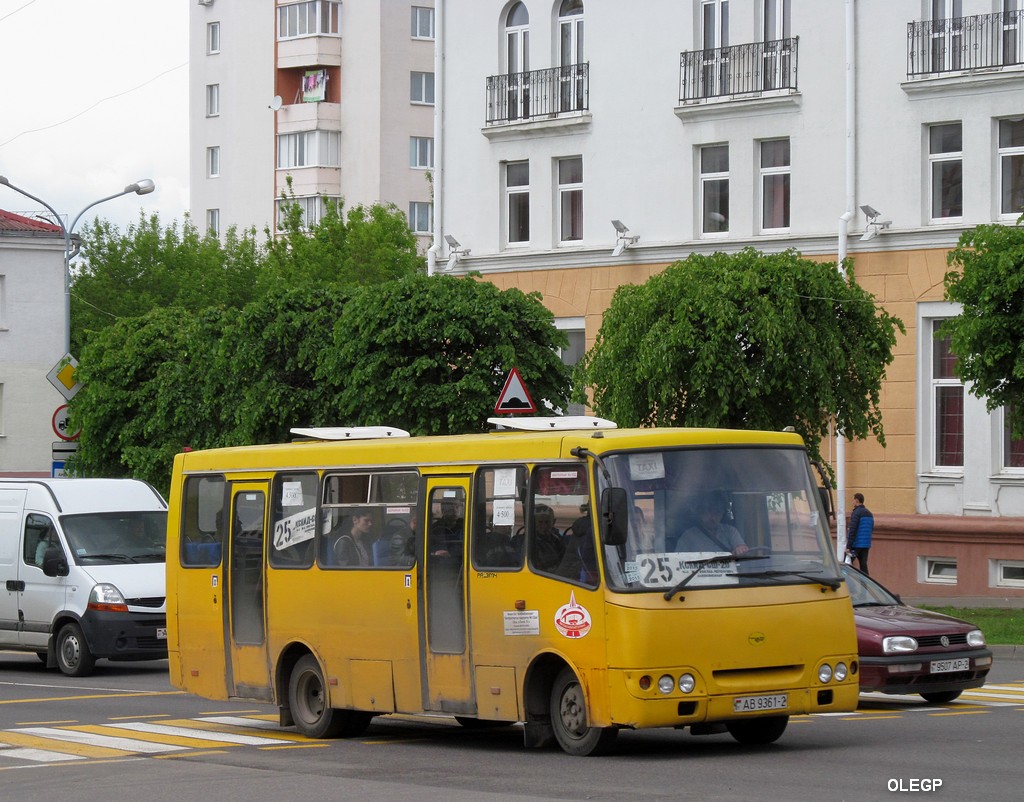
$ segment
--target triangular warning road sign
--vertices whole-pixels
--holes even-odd
[[[494,411],[499,414],[535,413],[537,409],[517,369],[513,367],[505,382]]]

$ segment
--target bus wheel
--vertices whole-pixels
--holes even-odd
[[[742,720],[735,720],[726,722],[726,726],[731,736],[738,742],[745,745],[763,745],[772,743],[782,736],[788,724],[789,716],[772,716]]]
[[[362,734],[372,719],[372,714],[359,711],[333,709],[328,706],[326,684],[317,660],[311,655],[306,655],[298,660],[290,677],[288,695],[289,705],[297,729],[305,735],[312,738],[353,737]]]
[[[613,743],[618,733],[616,728],[589,727],[587,722],[586,701],[582,687],[574,672],[566,666],[558,675],[552,688],[550,700],[550,714],[552,726],[557,742],[566,753],[576,756],[600,755],[606,753]]]
[[[81,628],[77,623],[69,622],[58,631],[55,648],[58,667],[63,674],[74,677],[88,676],[92,671],[95,664],[95,659],[87,643]]]

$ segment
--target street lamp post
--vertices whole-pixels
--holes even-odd
[[[7,186],[14,191],[43,205],[53,216],[61,230],[64,238],[64,351],[67,356],[70,352],[70,261],[76,253],[72,253],[71,241],[72,233],[82,216],[90,209],[104,202],[132,193],[143,195],[153,192],[156,186],[151,179],[143,179],[128,185],[121,191],[99,199],[89,204],[78,213],[69,226],[65,225],[62,218],[50,204],[13,184],[4,176],[0,176],[0,184]]]

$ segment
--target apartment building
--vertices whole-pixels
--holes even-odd
[[[905,323],[881,397],[887,448],[870,441],[845,444],[832,458],[845,469],[846,495],[863,491],[880,525],[874,571],[910,597],[1024,597],[1024,442],[1010,438],[1001,409],[992,413],[959,382],[941,322],[958,311],[943,299],[946,254],[964,231],[982,222],[1014,222],[1024,206],[1024,33],[1020,0],[650,0],[632,4],[577,0],[437,0],[437,41],[444,58],[435,78],[443,142],[438,143],[435,188],[439,206],[430,269],[458,274],[476,270],[499,286],[535,290],[581,346],[592,344],[616,286],[642,281],[692,252],[793,249],[823,261],[852,257],[857,280]]]
[[[273,229],[288,179],[308,223],[315,223],[324,210],[324,199],[344,200],[346,206],[390,201],[408,215],[414,231],[426,238],[432,227],[432,193],[428,175],[433,167],[434,13],[432,0],[306,0],[302,2],[271,0],[197,0],[190,9],[190,207],[197,224],[222,236],[231,226]]]

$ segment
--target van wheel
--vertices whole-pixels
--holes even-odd
[[[95,663],[95,658],[89,648],[81,628],[77,623],[69,622],[59,629],[56,642],[56,656],[58,666],[61,672],[68,676],[77,677],[86,676],[92,673]]]
[[[313,655],[307,654],[298,660],[290,677],[288,695],[290,709],[296,727],[302,734],[312,738],[355,737],[364,733],[373,716],[369,712],[337,709],[328,706],[326,684],[318,662]]]
[[[600,755],[607,753],[617,737],[618,729],[611,727],[605,728],[588,726],[586,710],[586,699],[581,684],[572,669],[565,667],[559,674],[552,688],[550,700],[550,716],[553,730],[559,746],[568,754],[576,756]]]
[[[745,745],[764,745],[772,743],[780,738],[788,725],[789,716],[771,716],[740,720],[727,721],[726,726],[730,735],[738,742]]]

